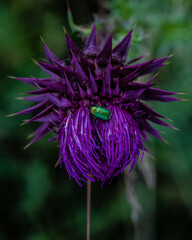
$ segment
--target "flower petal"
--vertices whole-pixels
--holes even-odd
[[[112,34],[110,34],[105,43],[102,50],[101,51],[98,55],[97,58],[97,63],[100,65],[107,66],[109,63],[111,57],[112,49]]]
[[[131,40],[133,29],[123,38],[123,39],[112,51],[112,61],[118,64],[120,64],[126,60],[130,45],[131,41]]]
[[[96,56],[97,51],[96,38],[95,25],[94,25],[88,38],[86,44],[84,51],[84,52],[86,56],[90,56],[92,57]]]
[[[78,60],[80,60],[80,56],[84,54],[82,52],[69,37],[66,33],[65,35],[65,39],[68,52],[69,59],[72,60],[73,56],[72,55],[72,51],[73,53]]]
[[[43,39],[41,37],[41,40],[43,44],[44,49],[46,56],[46,57],[49,62],[50,63],[54,65],[56,65],[56,63],[60,64],[61,66],[65,66],[65,62],[55,56],[45,43]]]

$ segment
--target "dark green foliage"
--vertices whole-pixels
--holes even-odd
[[[46,75],[31,61],[30,57],[37,59],[44,56],[43,49],[38,35],[41,35],[49,47],[59,58],[67,58],[62,27],[64,25],[68,31],[66,2],[59,0],[28,1],[22,0],[5,0],[0,2],[0,61],[1,65],[0,110],[0,147],[0,189],[1,193],[0,202],[0,240],[50,240],[54,239],[58,240],[85,239],[86,229],[86,186],[80,188],[75,181],[70,181],[64,169],[53,168],[58,158],[58,148],[55,144],[47,141],[51,134],[26,150],[22,148],[29,142],[25,138],[36,128],[35,124],[18,127],[24,119],[22,115],[12,118],[5,118],[7,114],[19,111],[30,105],[30,103],[13,99],[20,92],[32,91],[32,87],[12,79],[8,79],[7,75],[24,77],[32,74],[40,78]],[[148,240],[158,239],[169,240],[191,239],[190,229],[192,221],[192,194],[191,190],[192,174],[192,109],[192,101],[186,102],[175,102],[167,104],[158,104],[156,110],[162,114],[174,120],[174,126],[181,130],[176,132],[172,129],[163,129],[166,133],[165,138],[171,144],[167,145],[153,138],[149,146],[156,160],[150,160],[155,166],[157,177],[156,188],[149,191],[142,176],[138,173],[135,185],[138,198],[143,210],[140,214],[139,227],[141,240]],[[151,57],[164,57],[171,54],[176,54],[170,59],[171,63],[160,70],[158,78],[162,89],[188,93],[183,97],[191,100],[192,86],[191,82],[192,70],[191,66],[192,60],[192,14],[192,5],[190,0],[137,1],[131,0],[111,0],[106,5],[110,12],[110,23],[115,29],[115,35],[117,42],[136,24],[134,32],[130,58],[150,53]],[[111,239],[134,239],[134,228],[131,219],[131,209],[126,197],[124,180],[123,175],[113,180],[110,185],[106,185],[101,189],[99,184],[93,184],[92,201],[91,232],[92,239],[106,240]],[[98,1],[74,1],[70,1],[75,23],[82,24],[91,23],[94,14],[98,9]],[[81,46],[80,40],[75,38],[77,45]],[[78,35],[70,35],[74,38]]]

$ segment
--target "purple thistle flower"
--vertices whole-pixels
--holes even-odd
[[[51,131],[56,135],[52,140],[58,140],[60,143],[59,158],[60,166],[64,164],[71,179],[72,176],[81,186],[81,181],[93,181],[97,180],[103,183],[107,181],[111,181],[113,177],[123,172],[126,166],[130,165],[130,171],[132,170],[140,154],[142,159],[145,150],[147,151],[144,145],[143,140],[147,141],[147,133],[163,140],[158,131],[151,126],[150,122],[169,127],[173,127],[163,121],[164,117],[153,110],[144,103],[146,101],[158,101],[167,102],[176,101],[180,99],[169,96],[177,93],[161,90],[153,87],[152,82],[156,75],[150,79],[147,83],[140,83],[134,82],[138,77],[151,73],[163,66],[168,57],[157,59],[142,63],[129,65],[138,60],[143,57],[142,56],[125,63],[130,45],[133,28],[119,44],[112,49],[112,35],[109,36],[103,46],[102,50],[98,51],[96,40],[95,26],[94,26],[85,46],[84,51],[79,50],[66,33],[65,37],[70,63],[67,67],[64,61],[57,58],[43,41],[47,62],[36,62],[42,69],[50,75],[50,78],[15,78],[28,84],[36,86],[38,90],[27,92],[29,96],[21,98],[37,103],[34,106],[12,115],[25,114],[34,114],[33,117],[25,122],[40,122],[41,126],[33,133],[34,137],[27,147]]]

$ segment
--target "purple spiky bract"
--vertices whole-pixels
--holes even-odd
[[[154,88],[152,82],[156,75],[146,83],[133,82],[139,77],[154,72],[164,64],[168,57],[137,64],[132,63],[143,57],[138,57],[126,63],[126,60],[130,45],[133,28],[120,43],[112,49],[112,35],[109,35],[100,52],[96,43],[96,32],[94,26],[88,39],[84,49],[81,51],[66,34],[65,38],[70,64],[66,66],[65,62],[57,58],[50,50],[43,41],[47,62],[35,62],[51,77],[42,79],[36,78],[15,78],[28,84],[36,86],[38,90],[32,91],[27,93],[29,96],[22,98],[36,103],[36,105],[13,115],[24,114],[34,114],[34,116],[26,122],[41,122],[40,126],[34,133],[34,138],[27,146],[38,140],[51,131],[55,133],[55,138],[51,139],[60,141],[59,157],[60,167],[64,164],[70,177],[74,178],[80,186],[82,181],[93,181],[97,180],[103,183],[110,180],[115,176],[123,172],[124,168],[130,165],[130,171],[132,170],[140,154],[142,159],[144,151],[147,151],[144,145],[143,140],[147,141],[147,133],[163,140],[158,131],[151,126],[151,122],[168,127],[172,127],[163,121],[165,118],[146,105],[146,101],[160,101],[165,102],[176,101],[180,99],[169,96],[177,93]],[[108,110],[112,113],[109,119],[105,121],[96,117],[90,113],[91,106],[99,106]]]

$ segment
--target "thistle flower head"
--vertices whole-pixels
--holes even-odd
[[[34,138],[28,145],[30,145],[51,131],[55,133],[55,137],[51,140],[58,140],[60,144],[59,155],[60,166],[65,166],[69,176],[73,178],[81,185],[81,182],[89,180],[93,181],[97,180],[103,183],[110,180],[115,176],[122,172],[126,166],[130,165],[130,172],[132,169],[141,153],[141,159],[145,150],[143,141],[147,139],[147,133],[163,140],[158,131],[151,126],[150,122],[165,126],[172,127],[163,121],[164,117],[153,110],[144,103],[148,101],[155,101],[168,102],[177,100],[179,99],[169,96],[176,93],[154,88],[152,82],[156,75],[146,83],[133,82],[139,77],[151,73],[160,68],[168,57],[137,64],[132,63],[142,58],[141,56],[126,63],[127,56],[129,49],[133,30],[130,31],[118,45],[112,48],[112,35],[109,36],[99,51],[96,42],[96,34],[94,25],[83,50],[79,50],[66,33],[65,37],[70,63],[68,65],[53,54],[43,41],[47,62],[35,62],[51,77],[42,79],[36,78],[15,78],[28,84],[36,86],[38,90],[27,92],[28,96],[22,98],[36,103],[36,105],[15,114],[34,114],[32,118],[25,122],[40,122],[40,126],[34,133]]]

